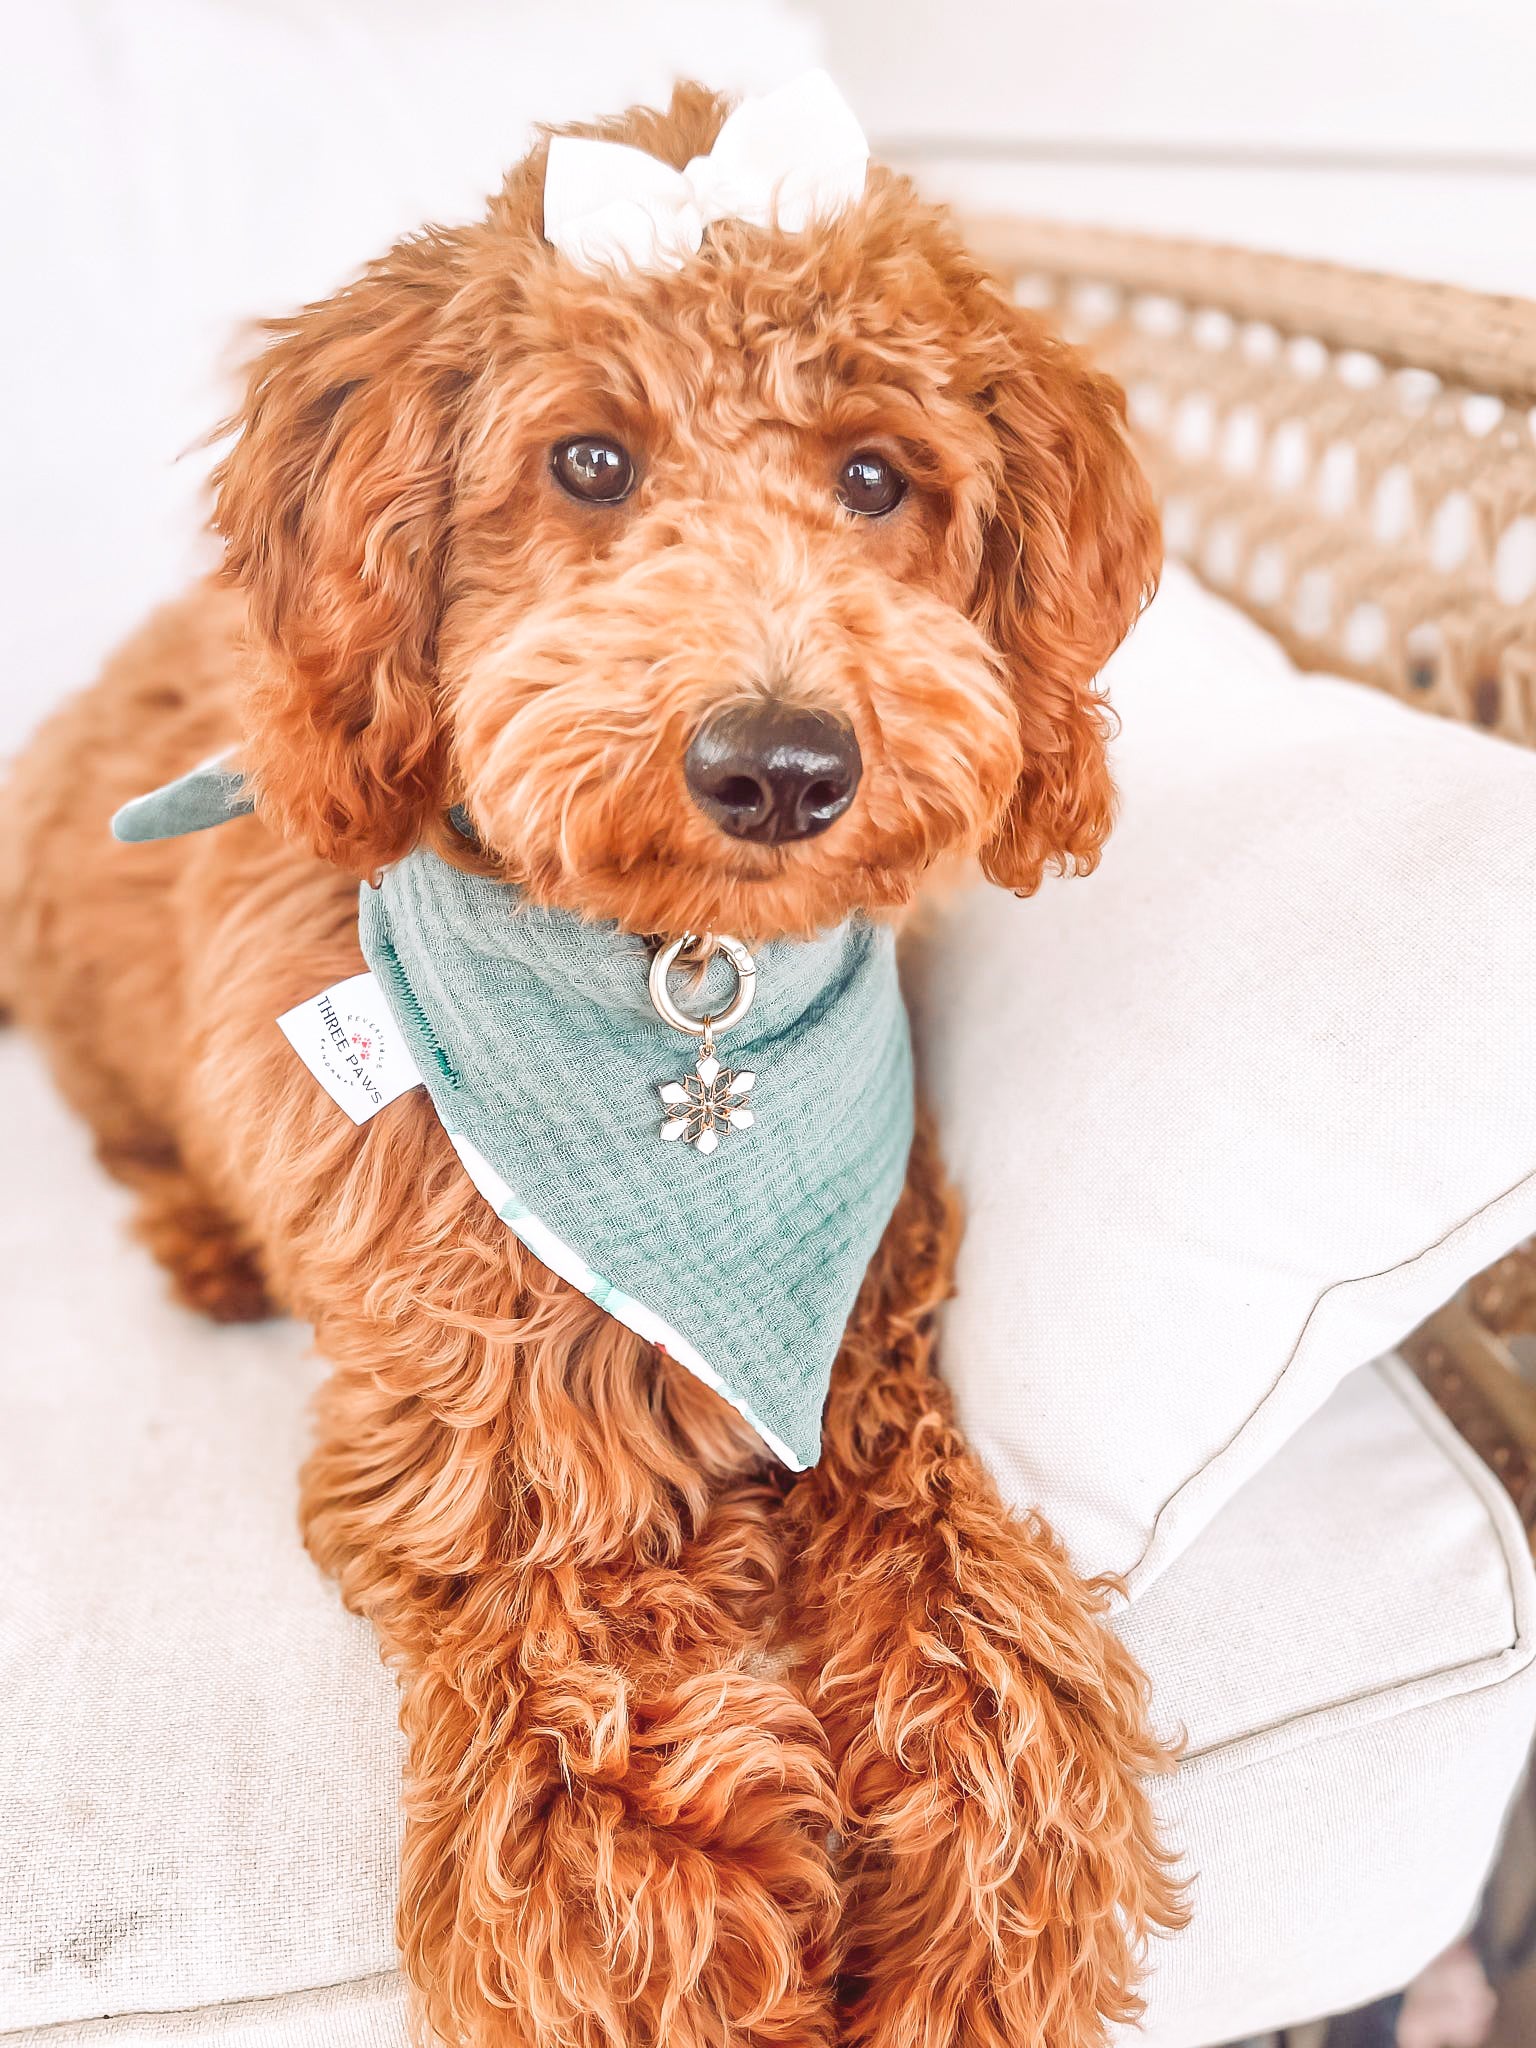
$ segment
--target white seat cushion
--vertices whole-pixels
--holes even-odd
[[[31,1046],[11,1031],[0,1037],[0,1097],[8,1140],[0,1192],[0,1554],[0,2031],[82,2023],[91,2016],[213,2007],[392,1972],[398,1760],[393,1689],[367,1627],[344,1614],[297,1541],[295,1483],[307,1436],[306,1404],[318,1376],[304,1329],[289,1322],[220,1330],[168,1302],[162,1275],[124,1230],[129,1198],[95,1167],[86,1133],[61,1107]]]
[[[0,1699],[0,2038],[14,2048],[405,2048],[405,2021],[392,1941],[399,1760],[392,1692],[366,1627],[345,1615],[302,1553],[294,1527],[295,1479],[315,1370],[293,1325],[218,1331],[167,1304],[158,1272],[122,1234],[125,1198],[102,1179],[29,1046],[0,1038],[0,1111],[12,1143],[0,1192],[0,1292],[7,1318],[0,1386]],[[1153,1981],[1151,2048],[1191,2048],[1358,2000],[1404,1980],[1456,1929],[1474,1898],[1536,1715],[1530,1629],[1532,1570],[1510,1504],[1396,1367],[1354,1376],[1119,1623],[1152,1674],[1160,1714],[1188,1729],[1191,1755],[1160,1793],[1170,1831],[1200,1874],[1193,1927],[1158,1953]]]
[[[1195,1876],[1192,1925],[1154,1953],[1143,2048],[1204,2048],[1352,2008],[1403,1986],[1466,1925],[1493,1859],[1503,1818],[1536,1729],[1536,1577],[1520,1520],[1502,1487],[1462,1441],[1399,1359],[1357,1370],[1116,1625],[1149,1674],[1160,1726],[1186,1735],[1185,1759],[1158,1797],[1170,1841],[1182,1845]]]

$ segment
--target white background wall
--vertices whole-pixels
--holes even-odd
[[[1201,235],[1536,296],[1536,0],[1025,0],[821,0],[816,7],[833,65],[884,152],[920,172],[931,187],[970,204]]]

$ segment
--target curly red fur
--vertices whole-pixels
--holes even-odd
[[[1101,2019],[1134,2020],[1140,1933],[1178,1919],[1177,1889],[1161,1856],[1142,1782],[1163,1760],[1146,1727],[1145,1680],[1101,1620],[1110,1589],[1082,1584],[1048,1529],[1010,1516],[955,1427],[947,1394],[933,1372],[933,1313],[948,1293],[960,1223],[926,1131],[920,1129],[907,1196],[871,1270],[847,1334],[825,1420],[822,1462],[795,1485],[786,1504],[800,1571],[794,1615],[798,1675],[830,1741],[847,1844],[846,1971],[854,1990],[844,2039],[895,2048],[1074,2048],[1100,2038]]]
[[[35,742],[18,769],[4,875],[22,1017],[43,1035],[108,1164],[140,1190],[142,1233],[190,1300],[216,1314],[259,1313],[267,1297],[311,1319],[332,1369],[302,1490],[306,1540],[398,1666],[409,1749],[399,1937],[425,2024],[454,2048],[717,2048],[731,2044],[1090,2048],[1131,2011],[1140,1942],[1177,1915],[1143,1780],[1158,1764],[1140,1681],[1048,1531],[1010,1517],[957,1434],[932,1366],[932,1312],[949,1285],[956,1217],[925,1137],[838,1359],[821,1465],[790,1486],[728,1406],[543,1269],[482,1204],[420,1094],[352,1128],[292,1060],[271,1019],[359,966],[353,881],[425,840],[519,883],[533,898],[644,932],[734,928],[750,939],[813,932],[856,909],[895,915],[938,861],[969,855],[1024,892],[1050,867],[1091,866],[1112,814],[1096,673],[1152,585],[1157,531],[1113,389],[993,286],[940,214],[883,171],[848,215],[795,239],[725,223],[677,275],[589,279],[557,259],[538,233],[542,146],[473,226],[405,241],[334,299],[277,324],[252,376],[218,484],[229,581],[161,614]],[[729,840],[689,801],[680,764],[691,733],[718,701],[762,694],[833,710],[855,729],[866,768],[856,805],[821,837],[775,848]],[[239,735],[259,818],[190,841],[123,849],[105,837],[112,808]],[[552,441],[601,429],[634,448],[641,481],[622,509],[565,500],[547,469]],[[710,145],[723,108],[687,87],[666,113],[635,112],[605,130],[679,164]],[[863,524],[839,509],[832,483],[851,448],[885,450],[911,480],[899,512]],[[473,816],[472,855],[443,826],[453,803]]]

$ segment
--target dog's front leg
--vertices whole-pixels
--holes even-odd
[[[755,1474],[761,1454],[722,1404],[514,1250],[524,1278],[515,1318],[492,1320],[463,1298],[454,1316],[432,1314],[417,1274],[399,1289],[403,1315],[366,1332],[320,1333],[323,1345],[349,1353],[321,1401],[322,1441],[305,1474],[309,1542],[399,1660],[409,1750],[399,1935],[424,2020],[457,2048],[818,2048],[832,2038],[831,1980],[838,1899],[827,1846],[834,1811],[823,1731],[794,1691],[751,1667],[779,1594],[778,1500]]]
[[[930,1142],[920,1136],[907,1188],[861,1296],[833,1381],[821,1464],[794,1487],[787,1513],[800,1560],[795,1625],[805,1690],[832,1744],[847,1851],[845,2040],[889,2048],[1095,2048],[1111,2020],[1134,2015],[1138,1943],[1148,1929],[1177,1919],[1176,1894],[1157,1842],[1143,1778],[1163,1761],[1146,1723],[1143,1679],[1100,1620],[1104,1600],[1077,1578],[1050,1532],[1009,1515],[957,1431],[931,1364],[931,1316],[948,1289],[958,1222]]]

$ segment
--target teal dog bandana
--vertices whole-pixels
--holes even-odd
[[[435,1109],[476,1187],[511,1231],[550,1269],[728,1399],[785,1465],[801,1470],[817,1461],[830,1372],[858,1289],[902,1188],[914,1117],[911,1055],[890,930],[857,918],[810,942],[771,941],[749,966],[750,1008],[729,1030],[723,1020],[742,981],[723,951],[713,955],[681,1014],[717,1018],[718,1045],[664,1023],[650,994],[654,958],[643,940],[524,902],[518,891],[416,851],[360,890],[361,950]],[[235,771],[218,761],[123,808],[113,829],[123,839],[162,838],[250,810]],[[330,1011],[336,1043],[367,1042]]]

